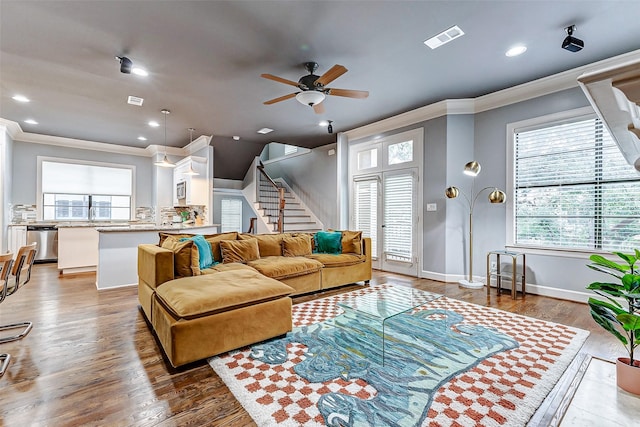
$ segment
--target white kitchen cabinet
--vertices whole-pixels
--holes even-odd
[[[201,205],[208,206],[209,200],[206,169],[206,161],[190,156],[177,163],[174,170],[173,191],[173,202],[175,206],[194,205]],[[185,198],[179,198],[177,193],[178,183],[184,183],[185,189],[184,194]],[[191,168],[200,175],[186,175],[190,168]]]
[[[15,255],[16,255],[20,247],[25,246],[27,241],[27,226],[22,226],[13,225],[9,226],[8,239],[8,250]]]

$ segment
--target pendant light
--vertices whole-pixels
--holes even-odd
[[[192,159],[189,165],[189,169],[185,172],[182,174],[186,175],[193,176],[199,175],[199,173],[193,169],[192,163],[193,165],[193,161]],[[190,146],[193,141],[192,139],[194,128],[188,128],[188,129],[190,132]]]
[[[167,117],[170,113],[169,109],[164,109],[160,111],[164,114],[164,143],[165,153],[163,158],[162,161],[157,162],[153,163],[157,166],[161,167],[174,168],[175,164],[171,163],[168,159],[166,152],[167,142],[166,134],[167,126]]]

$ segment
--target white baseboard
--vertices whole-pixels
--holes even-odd
[[[528,294],[532,294],[583,303],[586,303],[590,297],[595,296],[589,292],[576,291],[541,285],[530,284],[526,283],[526,290]],[[455,283],[463,279],[467,279],[466,276],[457,274],[455,275],[438,273],[424,270],[420,273],[420,277],[442,282]],[[486,282],[486,278],[481,276],[474,276],[474,280]],[[492,283],[491,287],[496,287]]]

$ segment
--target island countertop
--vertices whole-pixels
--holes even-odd
[[[220,224],[213,224],[198,226],[193,226],[181,224],[175,225],[166,225],[158,226],[154,224],[131,224],[127,225],[118,225],[102,226],[96,227],[97,231],[102,233],[107,232],[125,232],[148,231],[165,231],[169,232],[176,231],[192,232],[196,233],[200,230],[215,227],[219,229]]]

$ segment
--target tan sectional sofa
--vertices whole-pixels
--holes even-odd
[[[357,282],[368,283],[371,278],[371,239],[362,237],[360,232],[342,231],[340,254],[313,253],[313,235],[304,233],[291,233],[256,235],[233,233],[225,233],[203,236],[210,245],[213,258],[219,263],[209,268],[200,269],[198,246],[191,240],[183,240],[194,235],[161,233],[159,245],[145,244],[138,247],[139,302],[172,365],[178,366],[227,351],[284,334],[291,330],[291,296],[323,290]]]

